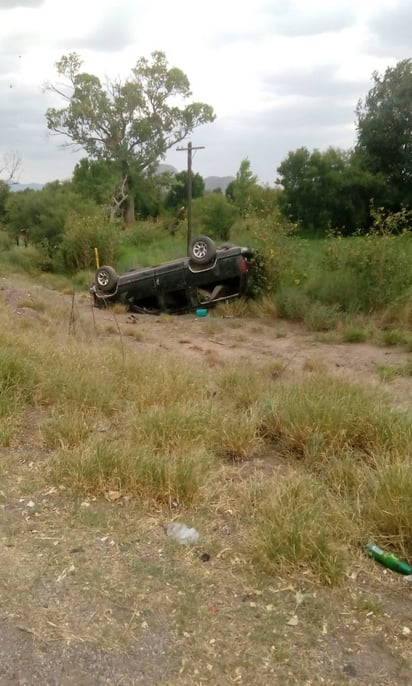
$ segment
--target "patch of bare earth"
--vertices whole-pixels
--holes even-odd
[[[135,685],[240,684],[262,686],[269,684],[409,686],[412,682],[411,583],[365,558],[361,551],[343,588],[332,590],[317,585],[300,570],[291,570],[290,578],[259,578],[241,552],[239,523],[228,502],[222,502],[217,491],[209,505],[209,513],[194,512],[192,524],[201,532],[200,546],[190,550],[168,539],[162,525],[170,514],[154,508],[151,513],[125,498],[75,500],[62,489],[45,487],[35,477],[43,453],[34,413],[28,420],[17,445],[0,453],[0,686]],[[369,385],[386,394],[396,407],[411,410],[411,377],[382,383],[377,366],[405,364],[410,356],[401,350],[365,344],[324,344],[300,327],[278,320],[268,321],[227,319],[211,316],[197,320],[196,315],[154,317],[92,309],[87,298],[62,297],[60,307],[67,320],[67,334],[92,330],[92,346],[106,337],[115,337],[126,354],[138,355],[143,350],[157,351],[159,355],[180,356],[212,375],[214,368],[238,362],[298,374],[307,369],[317,369]],[[265,474],[269,464],[262,457],[254,463],[223,468],[224,480],[248,480],[255,469]],[[28,296],[13,290],[5,300],[16,317],[26,316],[20,305]],[[276,462],[279,478],[288,465]],[[33,489],[27,486],[33,473]]]

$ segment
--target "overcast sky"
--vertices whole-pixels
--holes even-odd
[[[209,0],[201,3],[194,0],[0,0],[0,162],[12,150],[22,158],[20,183],[39,182],[70,178],[75,164],[85,153],[62,149],[63,138],[48,133],[45,112],[51,103],[51,94],[43,90],[44,82],[56,80],[55,63],[64,53],[78,52],[84,61],[83,69],[102,78],[128,77],[137,60],[155,50],[164,50],[170,64],[183,70],[189,78],[194,99],[213,105],[217,117],[215,122],[196,129],[190,139],[194,146],[206,146],[194,154],[193,169],[202,175],[235,175],[243,159],[248,158],[261,183],[275,184],[276,169],[289,152],[301,146],[323,150],[330,146],[349,149],[356,140],[354,111],[359,98],[364,98],[373,84],[372,71],[383,73],[387,67],[412,56],[412,0],[225,0]],[[186,168],[186,154],[173,148],[164,160],[180,170]]]

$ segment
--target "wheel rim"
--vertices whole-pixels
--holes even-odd
[[[103,288],[107,286],[109,284],[110,278],[108,272],[104,271],[98,274],[97,278],[97,282],[99,286]]]
[[[203,241],[199,241],[194,244],[193,249],[193,254],[196,258],[201,259],[205,257],[206,257],[208,251],[208,247],[206,243]]]

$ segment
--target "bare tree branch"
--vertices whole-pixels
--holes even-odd
[[[122,206],[128,198],[127,183],[127,176],[125,176],[113,195],[111,200],[110,211],[110,220],[112,220],[121,213],[120,211]]]
[[[15,151],[9,151],[4,154],[2,159],[0,162],[0,175],[5,174],[6,178],[5,181],[8,183],[18,183],[18,176],[21,170],[21,158],[19,154]]]

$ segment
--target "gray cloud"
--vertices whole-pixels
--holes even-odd
[[[309,36],[329,32],[338,32],[355,24],[356,20],[356,14],[353,7],[348,7],[347,3],[343,6],[339,8],[333,7],[315,10],[309,5],[304,9],[297,7],[295,2],[289,0],[281,3],[277,3],[274,8],[272,2],[266,6],[264,10],[267,28],[273,33],[284,36]]]
[[[305,9],[297,6],[294,0],[285,0],[281,3],[269,3],[261,9],[255,26],[249,30],[237,32],[231,31],[219,33],[213,40],[213,45],[223,45],[236,42],[250,42],[262,39],[267,36],[296,37],[312,36],[330,32],[339,32],[356,24],[356,13],[354,7],[348,6],[338,8],[334,7],[315,10],[309,6]]]
[[[22,149],[35,142],[39,143],[47,132],[45,113],[47,106],[47,100],[39,88],[21,87],[18,83],[14,85],[3,79],[0,82],[0,129],[2,133],[2,144],[10,148],[17,148]]]
[[[77,34],[63,38],[59,37],[59,26],[54,30],[50,30],[47,40],[48,47],[57,49],[62,53],[85,49],[109,53],[123,50],[135,42],[136,25],[138,24],[139,17],[144,10],[141,6],[137,7],[128,0],[118,0],[116,6],[97,15],[92,28],[82,36]],[[12,35],[3,37],[0,53],[18,54],[27,52],[31,46],[38,46],[39,40],[38,32],[25,25],[19,31],[15,31]]]
[[[1,0],[0,12],[2,10],[14,9],[20,7],[29,8],[34,8],[39,7],[44,4],[45,0]]]
[[[399,0],[396,2],[392,3],[390,8],[385,8],[378,11],[371,17],[368,28],[371,30],[371,36],[366,45],[366,50],[372,54],[381,55],[389,55],[401,58],[410,56],[412,52],[412,34],[411,30],[412,20],[412,6],[409,0]]]
[[[138,23],[139,8],[133,7],[127,3],[124,5],[118,3],[116,7],[107,12],[103,16],[98,16],[92,31],[82,38],[74,37],[68,41],[69,43],[77,48],[85,48],[97,51],[112,52],[123,50],[135,42],[136,26]]]
[[[1,133],[0,150],[0,157],[11,150],[16,151],[22,159],[22,170],[20,176],[20,182],[38,182],[42,183],[51,179],[58,179],[70,178],[74,165],[84,155],[72,150],[61,150],[65,139],[61,137],[52,135],[48,132],[45,114],[47,107],[51,104],[48,95],[38,87],[21,86],[18,82],[11,88],[8,80],[0,78],[0,129]]]
[[[331,65],[324,65],[320,66],[308,67],[303,66],[299,69],[285,69],[278,73],[262,75],[262,85],[264,92],[279,95],[298,95],[308,97],[349,98],[354,98],[355,103],[364,93],[367,83],[366,79],[352,80],[340,80],[335,66]]]
[[[299,102],[288,100],[281,106],[277,106],[260,113],[243,113],[237,118],[226,118],[218,119],[211,125],[203,127],[195,132],[191,139],[194,146],[206,146],[193,159],[193,170],[203,176],[214,175],[235,175],[243,158],[248,158],[253,171],[258,174],[261,183],[273,184],[277,176],[276,169],[287,156],[289,152],[303,146],[311,150],[316,148],[324,150],[331,146],[347,150],[355,144],[354,107],[351,103],[337,104],[333,98],[324,97],[316,100],[303,99]],[[167,161],[179,170],[185,169],[186,159],[184,154],[173,151],[168,152]]]

